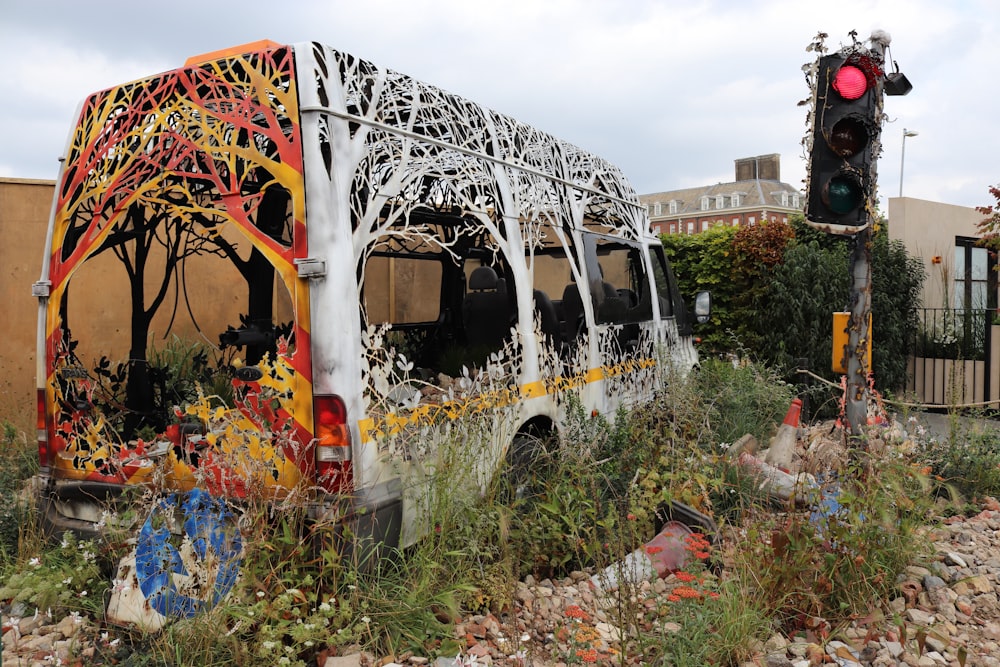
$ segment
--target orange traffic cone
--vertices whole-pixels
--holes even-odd
[[[802,407],[802,403],[801,399],[795,398],[791,403],[790,407],[783,422],[783,425],[789,425],[798,428],[800,424],[800,416]]]
[[[797,439],[797,432],[802,403],[800,399],[796,398],[792,402],[790,407],[782,424],[771,441],[765,460],[769,464],[775,467],[788,470],[791,465]]]

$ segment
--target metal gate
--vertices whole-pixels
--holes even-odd
[[[942,407],[951,406],[987,407],[988,402],[1000,403],[1000,325],[993,324],[996,311],[989,309],[958,309],[928,308],[919,310],[920,324],[908,358],[907,393],[923,404]]]

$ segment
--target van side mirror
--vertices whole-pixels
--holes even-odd
[[[709,321],[711,314],[711,293],[707,291],[701,291],[696,294],[694,306],[694,312],[696,320],[699,324],[703,324]]]

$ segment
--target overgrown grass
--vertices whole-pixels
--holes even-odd
[[[895,444],[854,452],[851,465],[828,479],[826,513],[774,506],[748,474],[727,456],[724,445],[749,432],[764,442],[786,413],[793,391],[766,368],[709,360],[688,379],[674,378],[654,402],[613,417],[592,414],[567,398],[565,426],[557,436],[535,442],[528,467],[500,471],[491,484],[480,487],[467,444],[484,441],[493,425],[460,418],[437,447],[427,484],[408,487],[426,509],[426,536],[410,549],[341,549],[356,540],[335,523],[309,522],[302,503],[274,504],[255,498],[239,507],[244,550],[239,581],[222,603],[189,619],[173,621],[157,635],[119,633],[123,643],[99,651],[98,660],[136,665],[312,665],[338,653],[362,649],[378,655],[454,656],[466,647],[454,637],[454,622],[472,612],[509,612],[516,604],[517,583],[527,575],[554,577],[601,570],[648,542],[664,522],[663,508],[678,500],[714,517],[723,529],[710,554],[705,546],[685,573],[688,589],[658,595],[648,586],[626,583],[605,602],[608,622],[622,631],[607,653],[595,652],[594,621],[575,611],[557,631],[566,641],[521,648],[546,659],[665,665],[737,664],[750,658],[775,629],[816,634],[864,613],[888,595],[900,571],[920,554],[919,530],[929,520],[931,479],[920,470],[927,463],[990,494],[998,482],[982,470],[1000,455],[1000,437],[985,434],[960,456],[933,444],[922,448],[917,459],[902,456]],[[6,541],[0,566],[6,586],[0,596],[34,605],[76,604],[100,617],[100,608],[80,600],[100,600],[101,589],[85,547],[21,541]],[[18,452],[27,446],[9,433],[0,477],[6,499],[34,469]],[[108,559],[122,555],[109,547]]]
[[[31,490],[26,487],[26,483],[38,469],[38,457],[37,450],[11,422],[4,420],[0,423],[0,510],[0,559],[1,567],[17,559],[21,541],[31,538],[32,508]]]

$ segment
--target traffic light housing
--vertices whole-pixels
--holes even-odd
[[[837,233],[854,233],[868,226],[870,204],[873,200],[876,186],[876,162],[880,148],[883,84],[881,60],[868,50],[861,49],[822,56],[818,65],[810,157],[806,218],[812,225]]]

